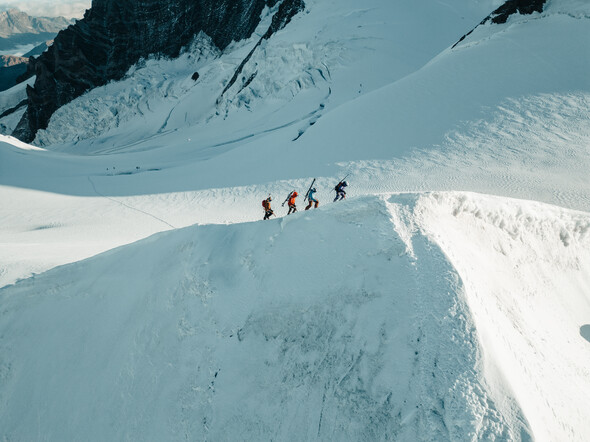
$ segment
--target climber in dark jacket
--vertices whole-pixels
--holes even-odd
[[[346,197],[346,193],[343,188],[347,187],[347,181],[341,181],[335,186],[336,196],[333,202],[344,199]]]

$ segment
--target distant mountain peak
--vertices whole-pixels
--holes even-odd
[[[15,8],[11,8],[0,13],[0,38],[6,38],[16,34],[29,34],[52,33],[56,33],[74,23],[74,20],[70,20],[63,17],[35,17],[30,15]]]
[[[23,63],[27,63],[28,61],[28,57],[23,57],[8,55],[0,55],[0,67],[8,67],[17,65]]]

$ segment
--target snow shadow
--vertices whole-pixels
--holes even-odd
[[[590,342],[590,324],[587,324],[580,327],[580,335],[589,342]]]

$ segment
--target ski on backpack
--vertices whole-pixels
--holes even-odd
[[[343,189],[348,186],[347,182],[344,180],[350,175],[348,174],[341,180],[340,180],[338,184],[334,187],[334,191],[336,192],[336,195],[333,201],[334,202],[338,201],[339,200],[343,200],[346,196],[346,191]]]
[[[284,206],[284,204],[287,203],[287,202],[291,197],[294,191],[291,191],[281,205],[283,208]]]
[[[296,203],[296,199],[298,195],[297,191],[292,191],[289,198],[288,203],[288,205],[289,209],[287,215],[291,215],[289,214],[294,213],[297,211]]]
[[[303,201],[305,202],[307,199],[311,189],[312,189],[314,182],[315,184],[316,178],[314,178],[306,193]]]
[[[347,174],[344,178],[340,180],[336,186],[335,186],[333,190],[337,192],[339,191],[337,189],[339,185],[344,182],[346,178],[350,175],[350,174],[351,173]]]

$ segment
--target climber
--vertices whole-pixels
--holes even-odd
[[[265,212],[263,220],[266,220],[275,214],[271,208],[271,203],[272,199],[270,195],[269,194],[268,198],[262,201],[262,205],[264,209]]]
[[[336,196],[334,200],[335,203],[335,201],[344,199],[346,195],[346,193],[343,188],[347,187],[347,181],[341,181],[336,185],[334,189],[336,192]]]
[[[316,188],[314,187],[309,190],[307,197],[309,202],[305,209],[306,210],[310,209],[312,206],[312,204],[314,204],[314,208],[317,208],[319,204],[319,200],[316,199],[314,195],[316,192]]]
[[[288,198],[288,205],[289,209],[287,215],[292,214],[290,213],[295,213],[297,210],[295,202],[296,198],[298,195],[299,194],[295,191],[293,191]]]

